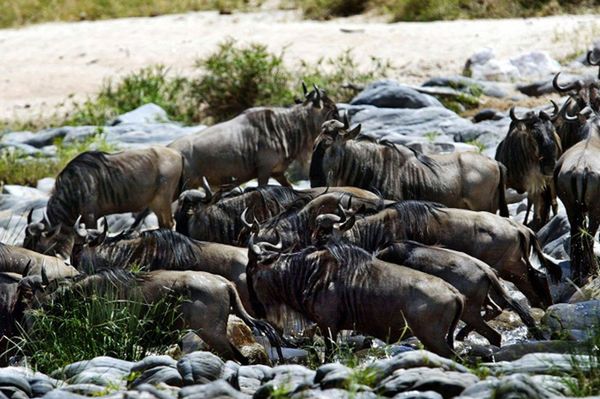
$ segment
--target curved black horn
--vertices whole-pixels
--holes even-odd
[[[593,51],[588,51],[586,58],[587,62],[592,66],[599,66],[600,64],[600,59],[594,61],[592,57],[593,57]]]
[[[331,228],[336,223],[338,223],[342,221],[341,217],[335,214],[320,214],[316,219],[316,225],[323,228]]]
[[[80,223],[82,216],[80,214],[74,224],[73,228],[77,235],[82,238],[86,238],[87,236],[87,230],[85,224],[81,223]]]
[[[23,277],[24,277],[28,276],[31,270],[31,265],[32,261],[33,260],[29,259],[22,273],[21,273]]]
[[[553,79],[552,83],[555,90],[559,92],[567,92],[573,90],[578,90],[582,88],[582,82],[579,80],[577,80],[568,84],[564,86],[560,86],[558,82],[558,78],[560,74],[560,72],[558,72]]]
[[[32,218],[34,210],[34,208],[31,208],[31,209],[28,214],[27,217],[27,223],[28,225],[32,223]]]
[[[256,255],[260,256],[262,253],[263,252],[261,247],[258,245],[254,243],[254,239],[255,235],[256,234],[252,233],[248,241],[248,248]]]
[[[44,265],[42,265],[41,270],[41,275],[42,283],[45,287],[46,286],[49,284],[49,280]]]
[[[315,101],[316,103],[320,103],[321,99],[321,92],[319,88],[316,84],[313,83],[313,87],[315,91],[316,96]]]
[[[511,120],[515,122],[523,122],[527,119],[526,118],[522,119],[517,118],[514,111],[515,111],[515,107],[511,107],[509,113]]]
[[[303,93],[305,97],[308,95],[308,90],[305,82],[303,81],[302,80],[302,85]]]
[[[554,121],[558,118],[560,114],[560,110],[558,105],[554,100],[550,100],[553,106],[553,110],[552,114],[550,118],[553,122]]]
[[[211,189],[209,184],[205,176],[203,176],[202,181],[202,186],[204,189],[206,193],[208,199],[212,198],[214,194]]]
[[[257,245],[259,245],[264,248],[277,252],[281,251],[283,247],[282,241],[281,237],[278,232],[276,232],[277,240],[277,244],[272,244],[268,242],[262,242]]]
[[[348,130],[350,127],[348,116],[348,112],[346,110],[344,113],[343,121],[344,125],[344,129]]]
[[[574,122],[579,120],[578,115],[573,115],[575,116],[569,115],[568,110],[565,110],[564,118],[568,121],[570,122]]]

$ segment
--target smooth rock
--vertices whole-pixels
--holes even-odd
[[[253,395],[263,382],[270,380],[275,376],[271,367],[262,365],[252,365],[250,366],[243,366],[239,367],[235,381],[237,382],[237,387],[242,392],[249,395]]]
[[[402,352],[391,358],[387,359],[378,359],[369,367],[376,371],[378,380],[379,381],[391,375],[396,369],[409,369],[419,367],[439,368],[445,371],[457,371],[463,373],[468,373],[468,369],[460,364],[425,350],[412,351]]]
[[[566,215],[567,214],[561,212],[551,218],[546,225],[543,226],[536,234],[539,242],[542,247],[558,238],[563,236],[566,233],[570,233],[570,224]]]
[[[545,51],[532,51],[510,58],[510,63],[516,67],[521,78],[537,78],[555,74],[561,70],[561,65],[555,60]]]
[[[55,182],[55,178],[51,177],[47,177],[41,179],[37,181],[36,188],[43,193],[47,195],[49,195],[52,191],[54,187]]]
[[[596,277],[586,285],[582,287],[574,293],[571,297],[568,302],[571,303],[583,302],[591,300],[600,300],[600,277]]]
[[[548,308],[542,320],[542,324],[548,328],[552,333],[560,335],[564,330],[591,330],[600,326],[600,300],[587,301],[570,304],[562,303],[553,305]]]
[[[487,360],[500,361],[511,361],[519,359],[525,355],[531,353],[559,353],[561,354],[570,353],[577,348],[576,343],[562,340],[557,340],[553,341],[541,341],[525,342],[509,345],[505,345],[491,355]]]
[[[251,397],[236,390],[226,382],[222,380],[219,380],[201,385],[195,385],[183,388],[179,392],[178,399],[194,399],[217,398],[247,399]]]
[[[50,375],[64,376],[70,378],[86,370],[91,369],[100,368],[113,369],[120,372],[125,375],[129,373],[134,363],[129,361],[122,360],[106,356],[101,356],[90,360],[86,360],[73,363],[55,371]]]
[[[160,366],[163,366],[175,368],[177,367],[177,361],[171,357],[166,355],[151,355],[153,356],[148,356],[141,360],[133,364],[131,368],[131,372],[142,372],[145,370]]]
[[[117,368],[107,367],[92,367],[81,372],[68,379],[68,384],[90,384],[102,386],[108,386],[122,380],[128,373]]]
[[[352,105],[371,105],[383,108],[406,108],[441,107],[443,106],[435,97],[421,93],[414,89],[408,86],[402,85],[395,81],[391,80],[381,80],[373,83],[368,86],[349,103]]]
[[[468,387],[478,382],[479,378],[472,374],[426,367],[418,367],[406,370],[398,369],[390,376],[381,381],[376,388],[376,392],[384,396],[392,396],[398,393],[411,390],[424,391],[433,391],[439,393],[445,398],[451,398],[457,396]]]
[[[432,391],[404,391],[406,392],[399,393],[394,396],[393,395],[393,399],[442,399],[443,397],[439,393]]]
[[[472,89],[475,88],[482,91],[483,95],[490,97],[502,98],[508,95],[507,90],[502,87],[499,83],[473,79],[464,76],[454,75],[456,76],[444,77],[435,77],[426,81],[422,86],[425,87],[448,87],[469,94],[473,94]]]
[[[163,383],[172,386],[183,386],[183,380],[181,375],[177,369],[171,366],[161,365],[157,365],[157,366],[145,369],[139,377],[135,379],[131,385],[133,387],[144,384],[155,385],[159,383]]]
[[[552,353],[532,353],[524,355],[522,358],[514,361],[504,361],[493,363],[483,363],[482,365],[488,367],[495,375],[524,373],[531,374],[554,374],[563,373],[568,374],[573,372],[574,362],[577,363],[577,367],[584,372],[588,372],[591,366],[589,357],[580,355],[572,355]]]
[[[122,114],[109,123],[107,124],[113,126],[121,124],[134,123],[140,124],[165,122],[169,120],[167,112],[159,106],[153,103],[148,103],[137,108],[129,112]]]
[[[547,399],[559,397],[564,397],[568,392],[565,385],[557,382],[564,377],[542,376],[531,376],[524,374],[513,374],[515,375],[505,376],[498,378],[489,377],[467,388],[458,398],[465,399],[478,399],[485,398],[506,399],[520,398],[535,399]]]
[[[253,397],[255,399],[266,399],[271,396],[272,392],[280,387],[284,387],[292,394],[311,388],[316,372],[300,365],[281,365],[273,368],[273,378],[257,389]]]
[[[199,384],[205,384],[220,378],[224,362],[217,356],[212,353],[203,351],[199,351],[183,356],[177,363],[177,368],[183,379],[185,385]]]
[[[375,399],[379,397],[371,392],[367,392],[363,391],[359,392],[351,392],[341,389],[332,389],[324,390],[312,389],[308,389],[297,393],[291,396],[291,399]]]

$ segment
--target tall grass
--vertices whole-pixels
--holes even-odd
[[[595,323],[588,332],[588,338],[584,344],[584,349],[571,357],[571,364],[572,370],[571,375],[563,380],[571,392],[574,397],[584,397],[596,395],[600,392],[600,317],[597,317]]]
[[[19,326],[20,338],[12,341],[17,352],[27,357],[30,364],[38,370],[47,373],[54,371],[76,361],[91,359],[97,356],[109,356],[124,360],[137,361],[152,353],[162,353],[171,345],[177,342],[181,336],[179,329],[182,319],[181,313],[177,309],[181,302],[179,298],[164,298],[150,305],[146,305],[134,289],[128,293],[128,299],[121,299],[116,290],[108,290],[101,295],[79,288],[71,290],[59,288],[57,294],[41,307],[26,313],[26,325]]]

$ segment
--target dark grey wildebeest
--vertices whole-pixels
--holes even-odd
[[[282,254],[270,243],[254,243],[253,235],[249,242],[249,254],[250,262],[247,269],[250,298],[260,317],[265,317],[271,321],[271,314],[276,314],[281,304],[285,304],[317,324],[323,334],[330,335],[334,342],[339,330],[355,330],[389,342],[395,342],[410,331],[422,342],[427,349],[446,357],[453,356],[453,334],[464,307],[464,298],[454,287],[437,277],[412,269],[383,262],[358,247],[344,244],[331,243],[321,250],[310,247],[296,253]],[[331,341],[326,339],[329,353]]]
[[[425,200],[438,202],[451,207],[496,213],[499,208],[501,216],[508,216],[504,182],[505,168],[497,162],[477,153],[467,152],[426,156],[407,147],[383,141],[377,142],[364,136],[357,138],[361,128],[360,124],[350,131],[347,119],[344,124],[335,120],[326,122],[315,144],[310,171],[311,186],[354,186],[378,192],[386,199],[395,200]]]
[[[289,108],[273,107],[252,108],[233,119],[210,127],[198,133],[180,138],[168,145],[183,155],[185,162],[185,188],[196,188],[201,186],[203,176],[207,179],[209,184],[216,186],[230,182],[233,176],[239,184],[258,177],[258,185],[266,185],[271,176],[284,186],[291,186],[284,174],[290,163],[297,159],[307,162],[315,139],[319,135],[321,125],[324,121],[339,118],[336,105],[322,90],[315,86],[313,91],[307,92],[305,87],[305,101]]]
[[[527,192],[528,196],[528,205],[524,223],[527,223],[530,207],[534,204],[534,218],[531,226],[534,230],[540,228],[548,221],[551,205],[555,213],[557,208],[553,173],[556,162],[562,152],[561,143],[552,123],[552,117],[542,110],[537,114],[531,111],[519,119],[515,114],[513,107],[510,111],[511,123],[507,135],[499,144],[496,151],[495,159],[507,167],[506,185],[520,193]],[[555,115],[559,113],[555,105]]]
[[[73,227],[79,215],[87,227],[95,227],[97,219],[108,214],[128,212],[139,212],[148,208],[156,213],[160,227],[172,228],[174,223],[170,204],[177,199],[182,183],[183,159],[177,151],[168,148],[156,146],[145,149],[124,151],[112,154],[93,151],[84,152],[68,163],[58,176],[47,205],[47,219],[32,224],[30,212],[24,245],[25,247],[39,252],[68,258],[72,250],[74,234]]]

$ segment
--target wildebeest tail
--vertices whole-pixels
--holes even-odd
[[[266,336],[272,346],[276,348],[279,358],[283,361],[283,355],[281,347],[283,342],[282,338],[272,326],[268,322],[254,318],[248,314],[243,305],[235,287],[233,284],[228,284],[228,289],[231,303],[235,314],[243,320],[248,326],[255,328]]]
[[[511,309],[515,311],[535,338],[541,340],[545,339],[541,331],[537,326],[529,310],[519,302],[513,299],[503,287],[494,271],[489,270],[487,274],[493,290],[508,304]]]
[[[584,230],[585,208],[585,194],[587,187],[587,177],[585,173],[583,175],[579,174],[573,174],[571,181],[571,189],[575,196],[575,205],[573,210],[574,218],[569,220],[571,224],[571,243],[570,247],[571,269],[571,276],[577,285],[581,284],[591,271],[598,267],[597,260],[594,254],[593,249],[594,242],[592,236]]]
[[[506,170],[505,166],[499,162],[497,162],[499,168],[500,176],[498,190],[498,205],[500,216],[509,217],[509,212],[506,197],[506,188],[505,184]]]
[[[464,308],[464,300],[461,295],[457,295],[456,300],[457,310],[453,320],[449,328],[447,338],[447,342],[450,348],[454,351],[454,333],[459,321],[462,316]]]
[[[542,300],[542,305],[545,307],[550,306],[553,302],[547,282],[543,284],[538,277],[541,272],[536,269],[532,264],[529,258],[530,256],[530,246],[532,246],[537,257],[541,265],[547,270],[548,274],[551,274],[546,264],[552,264],[546,258],[542,252],[534,232],[528,228],[522,227],[527,230],[527,236],[523,230],[519,230],[519,236],[521,255],[526,264],[527,270],[527,275],[533,288],[535,289]]]
[[[544,254],[538,239],[534,232],[532,230],[528,230],[530,243],[535,254],[538,258],[541,265],[545,268],[551,279],[554,283],[558,283],[561,279],[562,275],[562,270],[559,265],[555,263]]]

